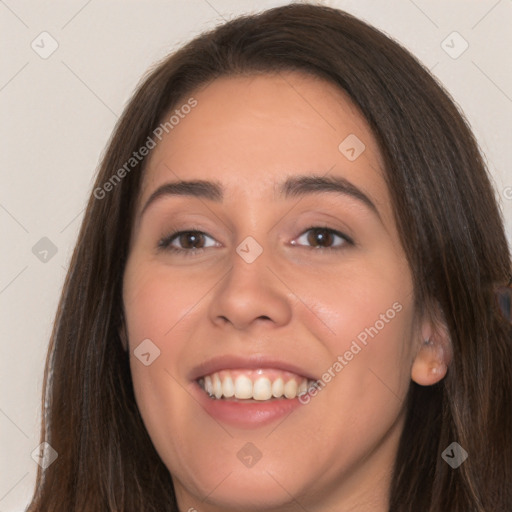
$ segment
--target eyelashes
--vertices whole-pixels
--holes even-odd
[[[214,239],[204,232],[194,227],[186,230],[174,231],[160,240],[158,243],[158,249],[186,256],[190,256],[197,255],[210,248],[214,248],[219,246]],[[294,246],[308,250],[323,251],[338,251],[346,248],[355,245],[351,238],[338,230],[322,226],[312,226],[301,233],[297,239],[289,243]],[[319,243],[336,244],[336,239],[340,239],[336,245],[329,246],[313,245]],[[204,245],[207,238],[211,240],[215,243],[208,245]],[[177,242],[183,246],[178,247],[173,243]],[[197,244],[205,246],[196,247]],[[310,242],[311,245],[303,245]]]
[[[183,235],[191,235],[192,245],[202,240],[206,237],[213,240],[214,239],[198,229],[192,228],[193,229],[185,230],[175,231],[160,240],[157,248],[176,253],[194,253],[203,252],[205,248],[203,247],[195,248],[197,247],[191,247],[181,248],[171,245],[176,240],[182,242],[188,239]],[[186,244],[190,243],[190,238],[186,243]]]

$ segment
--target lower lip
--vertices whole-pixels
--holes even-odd
[[[195,381],[194,386],[195,393],[198,397],[198,401],[209,415],[218,421],[242,428],[253,428],[267,425],[273,422],[286,417],[302,405],[297,398],[291,399],[274,399],[267,401],[240,401],[221,399],[212,399]]]

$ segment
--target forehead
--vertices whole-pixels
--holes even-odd
[[[276,185],[292,174],[313,174],[344,177],[367,191],[377,205],[389,203],[382,170],[383,164],[378,146],[366,121],[344,91],[322,79],[294,72],[219,78],[184,98],[165,119],[176,113],[172,127],[152,151],[147,162],[139,202],[139,209],[155,188],[169,181],[200,179],[221,182],[226,190],[226,198],[269,199],[273,194]],[[179,109],[191,99],[198,103],[192,108]]]

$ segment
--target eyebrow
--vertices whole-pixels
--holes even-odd
[[[331,177],[312,175],[300,175],[287,178],[284,182],[279,185],[278,191],[282,199],[298,197],[313,194],[330,192],[351,197],[363,203],[381,220],[380,214],[372,200],[361,190],[346,179],[341,177]],[[176,196],[187,196],[206,199],[221,203],[224,196],[224,188],[220,182],[201,180],[192,180],[186,181],[182,180],[167,183],[157,188],[149,197],[141,211],[139,219],[152,203],[163,197]]]

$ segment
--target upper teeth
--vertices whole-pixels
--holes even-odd
[[[264,370],[223,370],[206,376],[199,380],[199,384],[209,395],[218,399],[223,397],[228,398],[234,397],[238,399],[268,400],[272,398],[277,398],[284,397],[289,399],[293,399],[299,394],[305,393],[308,388],[308,379],[288,372],[273,370],[268,371]]]

